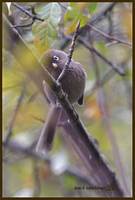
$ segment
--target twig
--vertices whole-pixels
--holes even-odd
[[[129,43],[125,41],[119,39],[109,35],[106,33],[102,31],[98,28],[97,28],[92,25],[88,24],[89,27],[95,31],[99,33],[106,38],[110,40],[117,41],[119,43],[125,44],[126,45],[130,47],[131,48],[132,47],[131,43]]]
[[[108,12],[112,11],[112,10],[116,4],[116,2],[112,2],[114,3],[111,3],[104,8],[100,10],[102,11],[99,11],[99,13],[95,13],[92,17],[88,23],[81,28],[80,27],[79,31],[80,36],[82,32],[83,34],[87,29],[89,24],[92,25],[100,22],[108,13]]]
[[[90,138],[78,116],[78,115],[66,97],[67,97],[63,91],[58,83],[38,61],[31,51],[27,46],[20,36],[17,31],[11,28],[11,25],[5,16],[4,17],[4,22],[9,29],[12,34],[15,34],[19,41],[19,44],[17,43],[13,46],[16,47],[12,52],[22,67],[27,70],[29,67],[30,60],[40,71],[41,75],[40,82],[42,83],[44,79],[45,80],[47,84],[48,84],[55,94],[57,96],[58,100],[64,109],[65,113],[66,112],[71,123],[74,128],[75,132],[73,132],[73,139],[78,141],[79,143],[83,145],[87,151],[87,156],[85,155],[85,151],[82,150],[79,145],[78,144],[78,149],[80,148],[80,151],[87,160],[89,172],[93,177],[99,186],[104,186],[108,185],[113,184],[113,196],[124,196],[123,192],[115,175],[111,170],[102,157],[99,151],[92,140]],[[18,53],[23,51],[26,53],[29,58],[29,60],[24,62],[24,57]],[[31,73],[31,71],[28,72]],[[43,80],[42,79],[43,76]]]
[[[34,22],[34,20],[32,20],[32,22],[27,24],[21,25],[14,25],[11,27],[15,28],[18,28],[23,27],[21,28],[32,26]]]
[[[66,62],[62,72],[59,76],[57,80],[59,83],[61,81],[65,74],[67,69],[68,69],[69,66],[71,61],[74,49],[75,45],[75,41],[76,41],[78,35],[78,31],[80,26],[80,22],[78,22],[76,29],[76,30],[72,39],[71,46],[69,50],[67,62]]]
[[[94,14],[88,23],[89,24],[93,25],[98,23],[106,17],[107,13],[111,11],[114,7],[116,4],[116,2],[112,2],[114,3],[111,3],[104,8],[99,11],[99,13]],[[87,23],[86,25],[79,29],[79,35],[84,34],[86,31],[87,33],[87,27],[88,29]],[[67,46],[70,40],[70,38],[66,37],[66,38],[63,45],[65,47]]]
[[[105,16],[109,13],[108,12],[112,11],[112,10],[116,4],[116,2],[113,2],[108,5],[104,7],[106,8],[104,8],[100,11],[99,12],[99,13],[94,14],[92,18],[91,20],[90,18],[90,22],[87,24],[94,24],[98,23],[105,17],[107,17]]]
[[[107,64],[117,73],[122,76],[126,75],[125,74],[125,71],[121,68],[117,66],[117,65],[113,63],[100,53],[96,48],[92,47],[89,45],[88,46],[88,42],[87,42],[81,37],[79,37],[78,42],[80,43],[90,51],[97,55],[97,56]],[[63,35],[64,38],[68,38],[70,40],[73,38],[71,36],[67,36]]]
[[[58,3],[63,9],[67,10],[67,7],[62,4],[63,3],[58,2]]]
[[[88,45],[87,42],[85,42],[82,38],[78,40],[80,42],[88,49],[95,54],[106,63],[116,72],[120,75],[123,76],[125,75],[125,73],[123,69],[119,67],[120,68],[116,67],[118,66],[116,65],[109,60],[104,56],[95,48]]]
[[[30,12],[18,4],[16,3],[12,3],[13,7],[14,6],[24,13],[28,16],[32,18],[34,22],[34,20],[44,21],[44,19],[39,18],[34,12],[34,14]]]
[[[8,129],[6,134],[5,143],[8,143],[11,137],[13,132],[12,132],[15,121],[20,107],[25,94],[25,84],[24,84],[20,95],[17,101],[17,103],[13,113],[12,116],[11,120],[9,124]]]

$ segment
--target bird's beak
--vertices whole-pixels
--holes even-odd
[[[56,68],[59,66],[55,63],[52,63],[52,65],[55,69]]]

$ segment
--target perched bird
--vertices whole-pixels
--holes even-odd
[[[83,97],[86,79],[86,74],[81,64],[72,60],[71,60],[70,64],[60,82],[63,90],[66,93],[71,104],[78,102],[79,105],[83,104]],[[42,130],[41,135],[37,144],[36,151],[47,151],[51,149],[57,123],[60,118],[60,116],[62,112],[62,108],[58,103],[56,95],[54,93],[47,84],[45,84],[44,89],[44,91],[51,105],[50,113],[49,114],[46,122]],[[42,64],[54,78],[55,79],[57,79],[61,73],[63,69],[68,58],[67,54],[64,52],[59,50],[53,49],[52,49],[48,51],[42,56],[41,61]]]

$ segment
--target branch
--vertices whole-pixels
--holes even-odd
[[[114,3],[111,3],[104,8],[99,11],[99,13],[95,13],[92,17],[88,23],[79,29],[79,35],[81,35],[87,32],[88,26],[87,26],[88,24],[93,25],[97,24],[98,23],[106,17],[107,13],[111,11],[112,11],[112,10],[116,4],[116,2],[112,2]],[[64,44],[62,46],[62,50],[64,46],[65,47],[66,47],[70,41],[70,38],[67,37],[65,40]],[[72,34],[71,35],[72,37]]]
[[[48,164],[50,168],[52,168],[51,165],[53,165],[53,158],[50,157],[46,155],[40,154],[36,152],[30,147],[29,146],[27,147],[21,144],[20,142],[11,141],[7,144],[3,144],[6,149],[10,150],[10,152],[15,152],[13,153],[19,154],[19,160],[21,155],[25,156],[20,159],[23,159],[27,157],[28,157],[32,158],[34,163],[33,170],[35,181],[35,188],[33,194],[34,196],[38,196],[40,192],[41,186],[39,174],[37,163],[38,164],[37,160],[38,161],[43,161],[47,164]],[[113,185],[109,185],[105,187],[95,185],[92,180],[92,176],[90,177],[87,176],[75,166],[68,165],[61,173],[61,175],[66,175],[74,177],[79,181],[80,181],[88,185],[90,189],[98,190],[97,191],[97,193],[101,194],[110,193],[108,192],[112,193],[111,189],[113,189]],[[9,163],[7,159],[3,162],[8,163]],[[11,162],[10,164],[12,164]]]
[[[113,189],[113,193],[112,196],[122,196],[124,195],[122,190],[114,174],[109,167],[105,162],[101,155],[99,151],[92,140],[90,138],[78,116],[77,112],[73,109],[73,107],[68,100],[66,95],[61,88],[61,87],[57,82],[48,72],[38,61],[31,51],[27,46],[15,29],[12,29],[11,25],[8,21],[5,16],[3,18],[4,22],[9,29],[10,33],[15,34],[18,39],[18,43],[14,44],[15,49],[12,52],[22,67],[27,71],[28,71],[29,76],[31,76],[30,64],[35,65],[40,71],[40,75],[42,76],[37,75],[37,70],[35,75],[40,82],[41,85],[44,79],[45,80],[57,97],[60,103],[68,116],[69,119],[72,125],[74,131],[72,134],[72,138],[74,142],[78,141],[77,147],[85,159],[87,163],[87,167],[89,171],[90,176],[92,176],[96,183],[100,188],[100,186],[104,187],[110,185],[112,185]],[[21,52],[25,52],[29,59],[25,59],[23,55],[21,57],[20,54]],[[82,147],[84,147],[87,151],[83,151]]]
[[[51,165],[53,164],[53,158],[52,158],[49,156],[38,153],[31,148],[31,146],[26,147],[19,142],[11,141],[7,144],[3,143],[4,147],[14,153],[19,154],[19,158],[23,159],[27,157],[29,157],[33,159],[34,163],[33,169],[34,169],[35,185],[35,193],[37,197],[37,193],[40,192],[40,182],[39,178],[40,178],[37,173],[37,161],[43,161],[49,165],[51,169]],[[64,175],[69,175],[75,177],[76,179],[85,183],[92,187],[94,187],[92,180],[91,182],[92,177],[89,177],[85,175],[77,168],[73,166],[69,166],[69,164],[64,170],[63,172],[60,172]],[[5,163],[9,163],[12,164],[12,162],[9,162],[7,158],[6,160],[4,160]],[[39,187],[36,191],[36,182],[38,182],[38,187]],[[23,157],[20,156],[23,155]],[[101,188],[104,189],[106,188]]]
[[[104,32],[97,28],[92,25],[88,24],[89,27],[100,34],[107,39],[111,40],[112,41],[118,41],[116,42],[124,44],[131,48],[132,47],[131,43],[129,43],[125,41],[119,39],[107,34],[107,33]]]
[[[32,19],[32,22],[27,24],[21,25],[13,25],[13,28],[21,28],[19,27],[23,28],[28,27],[33,25],[34,21]]]
[[[26,9],[18,4],[17,3],[13,3],[11,4],[22,12],[26,14],[26,15],[32,19],[33,20],[29,23],[22,25],[17,24],[19,25],[13,25],[14,28],[18,28],[22,27],[23,28],[32,26],[36,19],[37,20],[42,22],[45,20],[40,18],[39,18],[36,13],[33,5],[31,8],[31,12]]]
[[[32,8],[32,11],[33,13],[30,12],[23,7],[16,3],[12,3],[12,5],[19,9],[20,11],[24,13],[31,18],[32,18],[33,21],[37,20],[42,22],[45,20],[40,18],[35,14],[35,12],[33,9],[35,8]]]
[[[117,73],[122,76],[126,75],[125,74],[124,70],[116,65],[116,64],[113,63],[100,53],[97,49],[93,47],[88,45],[86,41],[85,41],[81,38],[82,39],[77,40],[84,45],[87,49],[95,54],[107,64]]]
[[[8,143],[11,137],[13,132],[12,131],[16,118],[21,105],[22,101],[24,97],[25,91],[25,85],[24,83],[20,96],[18,98],[16,106],[12,115],[11,120],[8,126],[8,129],[6,134],[5,143]]]
[[[59,76],[57,80],[59,83],[61,81],[65,74],[67,69],[68,69],[69,66],[71,61],[74,49],[75,45],[75,41],[76,41],[78,35],[78,31],[80,26],[80,22],[78,22],[78,24],[76,28],[76,30],[72,39],[71,45],[71,49],[70,47],[69,52],[67,62],[66,62],[62,72]]]
[[[90,97],[91,96],[92,96],[95,91],[96,93],[96,90],[100,87],[101,87],[114,77],[116,74],[113,69],[108,69],[110,70],[107,70],[103,76],[98,82],[97,84],[97,82],[89,89],[85,92],[85,95]],[[126,78],[127,74],[127,69],[126,71],[127,63],[124,64],[122,64],[120,65],[124,67],[123,68],[126,72],[126,76],[123,76],[121,77]]]
[[[116,2],[112,2],[114,3],[110,3],[109,5],[105,6],[106,7],[102,9],[98,12],[100,13],[95,13],[92,17],[88,23],[81,28],[80,27],[79,34],[87,32],[88,25],[93,25],[98,23],[105,17],[106,17],[107,14],[111,11],[112,11],[112,10],[116,4]]]
[[[96,13],[92,16],[92,20],[91,18],[88,24],[92,24],[90,25],[98,23],[105,17],[106,17],[107,14],[112,11],[112,10],[116,4],[116,2],[113,2],[109,4],[99,11],[99,13]]]
[[[68,6],[67,7],[62,4],[63,3],[58,2],[59,5],[65,10],[67,10]]]
[[[107,64],[117,73],[122,76],[126,75],[125,74],[125,71],[120,67],[119,67],[115,64],[113,63],[104,56],[95,48],[87,44],[89,43],[87,42],[81,37],[78,39],[79,44],[80,43],[85,47],[91,52],[92,52],[97,56],[103,61]],[[70,41],[72,38],[71,36],[67,36],[63,35],[64,38],[68,38]]]

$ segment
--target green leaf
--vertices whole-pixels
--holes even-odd
[[[58,25],[61,19],[61,9],[58,3],[48,3],[48,4],[40,9],[38,13],[41,18],[45,20],[42,22],[37,22],[33,25],[32,30],[35,37],[34,41],[36,46],[40,52],[44,51],[49,48],[55,39],[56,39],[57,35]]]
[[[42,7],[39,14],[43,19],[48,20],[48,22],[52,23],[54,25],[58,25],[59,21],[60,23],[61,15],[61,9],[58,3],[48,3],[46,6]]]
[[[66,35],[70,34],[76,30],[76,27],[79,20],[80,22],[80,27],[84,26],[88,21],[89,20],[89,16],[83,13],[81,9],[78,8],[76,4],[72,2],[71,4],[70,2],[70,8],[66,13],[64,17],[65,28],[64,32]]]
[[[91,15],[92,14],[96,11],[97,5],[97,3],[90,3],[89,7],[89,11]]]

